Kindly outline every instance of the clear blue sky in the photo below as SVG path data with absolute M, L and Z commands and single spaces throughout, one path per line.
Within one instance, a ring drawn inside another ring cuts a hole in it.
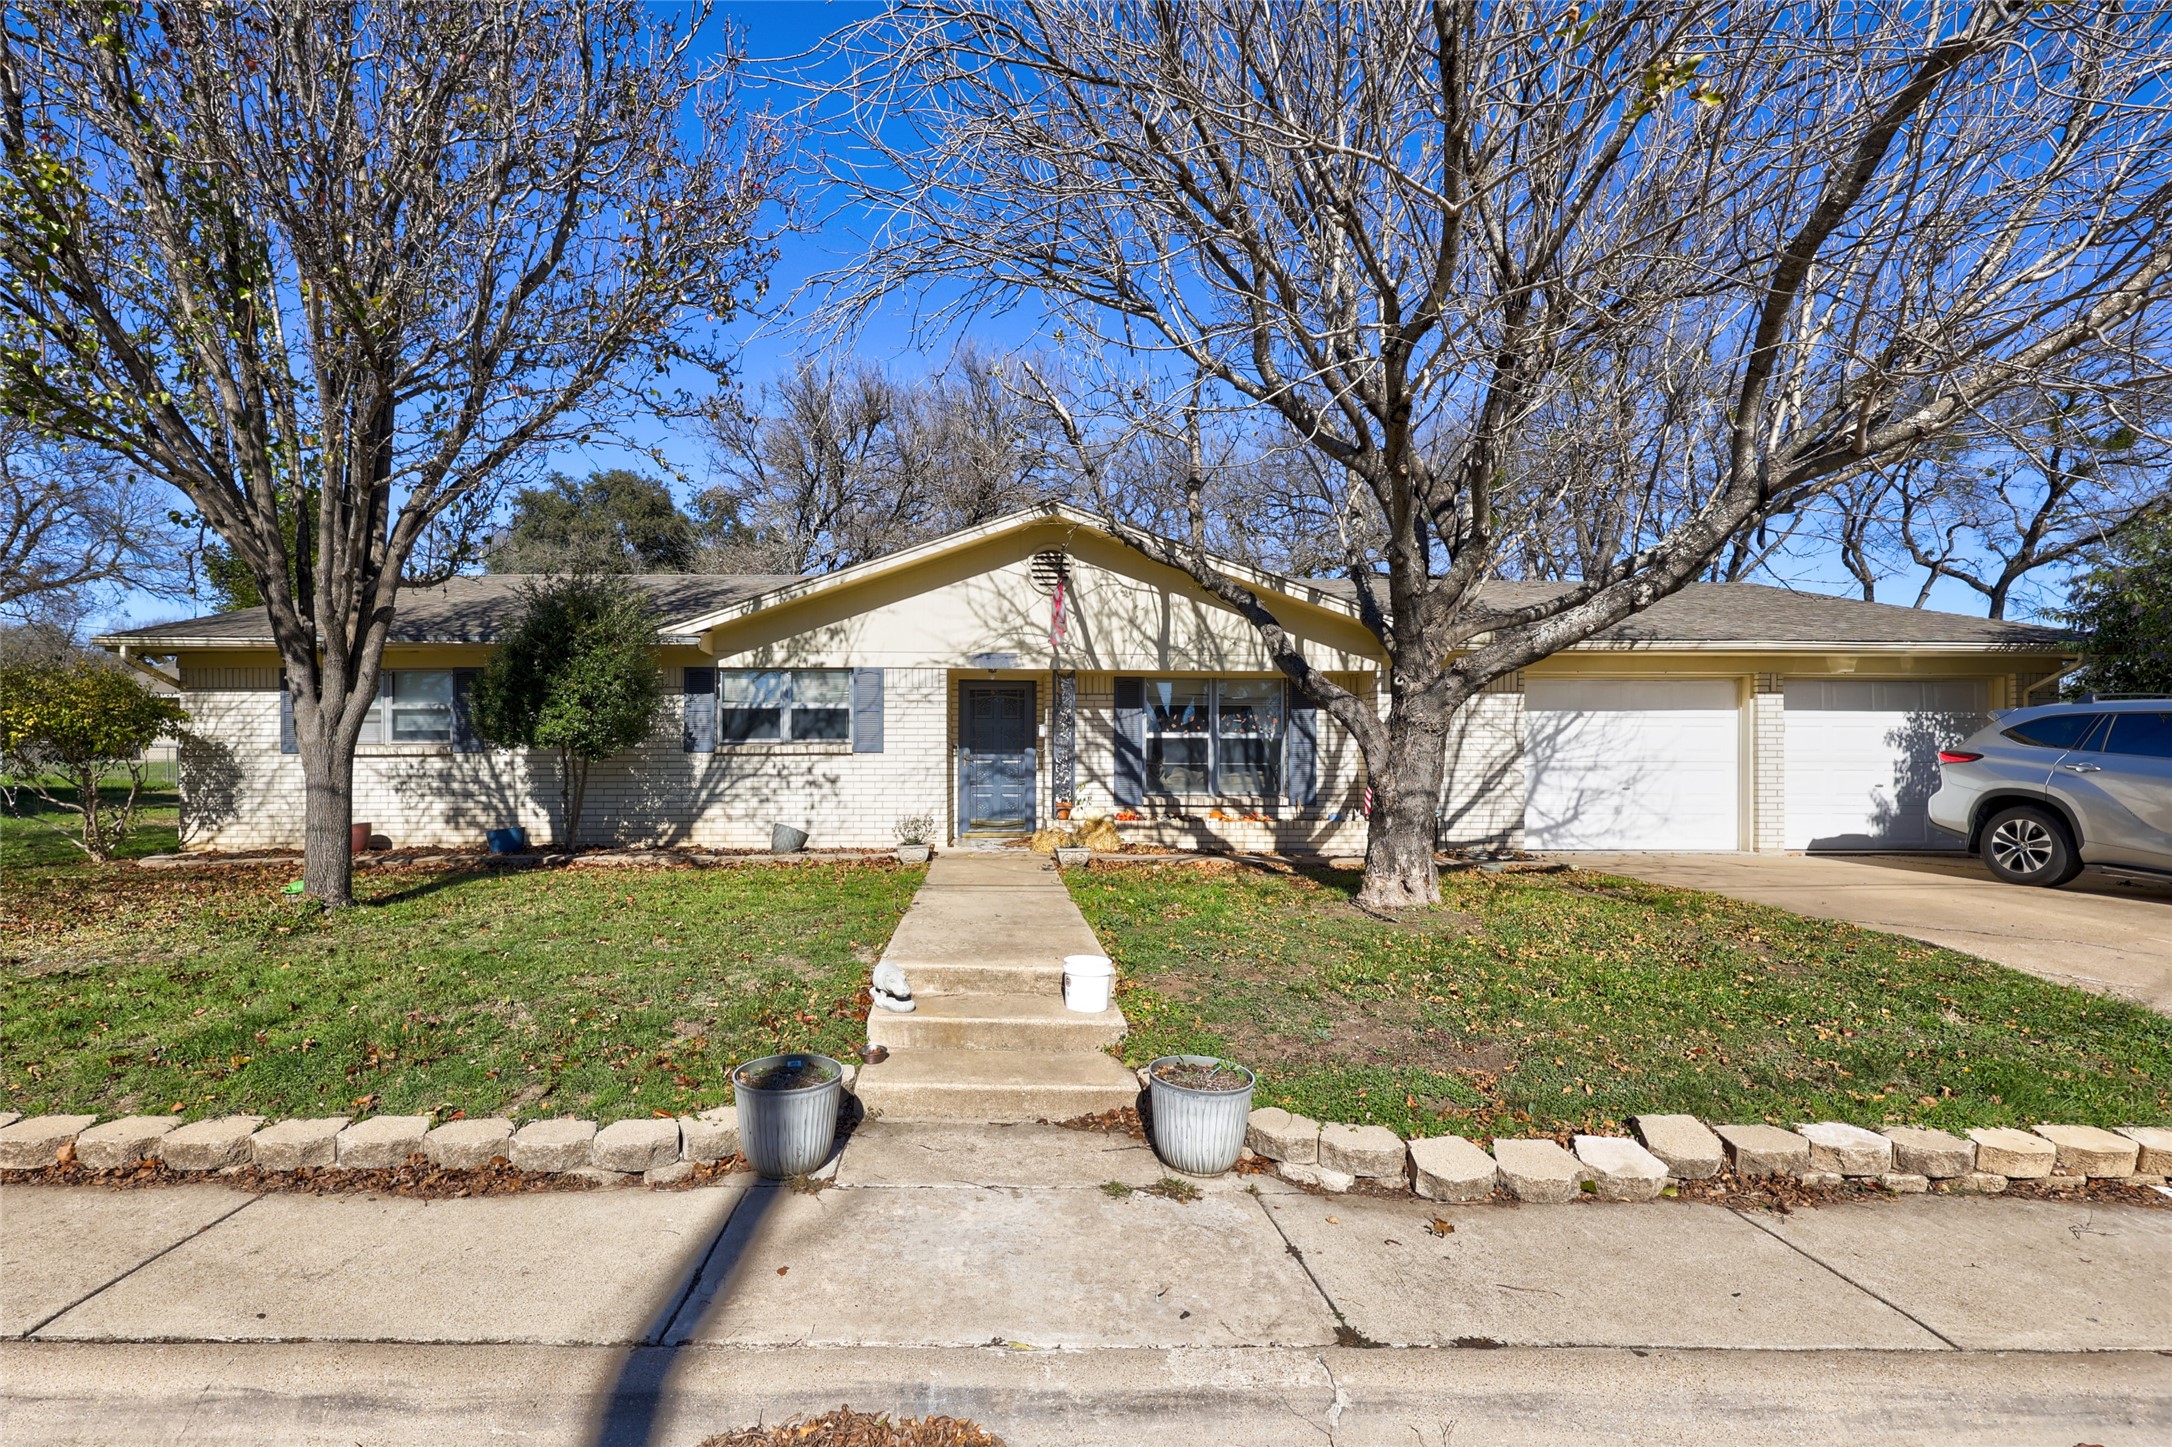
M 738 381 L 751 388 L 789 368 L 797 357 L 822 346 L 826 339 L 810 333 L 801 307 L 797 312 L 786 304 L 805 281 L 838 264 L 856 245 L 855 229 L 850 216 L 831 216 L 819 229 L 780 237 L 781 256 L 760 316 L 744 318 L 730 333 L 740 348 Z M 717 43 L 723 22 L 738 28 L 749 62 L 748 102 L 787 111 L 801 98 L 791 87 L 764 82 L 764 76 L 788 71 L 816 51 L 825 36 L 880 9 L 875 0 L 720 0 L 709 28 L 709 43 Z M 907 373 L 940 364 L 960 335 L 916 339 L 913 332 L 914 299 L 900 298 L 871 319 L 853 346 L 863 355 Z M 635 432 L 641 441 L 658 449 L 688 476 L 699 479 L 707 468 L 704 446 L 693 430 L 683 426 L 652 426 Z M 976 318 L 970 335 L 1002 351 L 1037 342 L 1037 318 L 1028 312 Z M 131 626 L 186 616 L 200 609 L 132 593 L 98 621 L 101 626 Z M 553 467 L 576 474 L 614 465 L 648 466 L 640 455 L 622 448 L 595 446 L 552 457 Z M 1850 595 L 1856 590 L 1836 563 L 1790 579 L 1797 587 Z M 1934 593 L 1933 605 L 1980 614 L 1980 602 L 1955 584 Z M 1912 593 L 1897 581 L 1880 592 L 1894 601 L 1906 602 Z M 698 387 L 702 379 L 688 377 L 680 380 Z

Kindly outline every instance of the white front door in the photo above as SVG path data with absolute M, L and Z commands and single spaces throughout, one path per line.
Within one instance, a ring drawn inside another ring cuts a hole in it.
M 1738 771 L 1740 718 L 1737 685 L 1733 679 L 1572 680 L 1529 679 L 1526 690 L 1526 752 L 1530 781 L 1525 823 L 1527 847 L 1540 850 L 1734 850 L 1741 847 Z
M 1884 850 L 1961 849 L 1967 841 L 1929 824 L 1926 802 L 1939 785 L 1938 749 L 1960 742 L 1984 724 L 1984 687 L 1978 680 L 1789 679 L 1785 683 L 1785 847 L 1792 850 Z

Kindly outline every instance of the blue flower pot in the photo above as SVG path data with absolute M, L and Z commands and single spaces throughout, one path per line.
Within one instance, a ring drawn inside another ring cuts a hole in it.
M 527 832 L 523 826 L 487 830 L 486 837 L 490 853 L 503 855 L 525 851 L 528 844 Z

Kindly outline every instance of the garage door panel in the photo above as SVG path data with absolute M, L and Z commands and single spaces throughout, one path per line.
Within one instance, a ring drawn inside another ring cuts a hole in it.
M 1785 846 L 1800 850 L 1959 849 L 1964 841 L 1929 824 L 1925 805 L 1939 783 L 1937 752 L 1967 737 L 1983 725 L 1983 684 L 1974 680 L 1790 680 L 1786 682 Z
M 1739 724 L 1736 684 L 1730 679 L 1709 680 L 1531 680 L 1526 697 L 1526 742 L 1531 780 L 1525 820 L 1527 843 L 1538 849 L 1650 849 L 1733 850 L 1739 846 L 1737 767 Z

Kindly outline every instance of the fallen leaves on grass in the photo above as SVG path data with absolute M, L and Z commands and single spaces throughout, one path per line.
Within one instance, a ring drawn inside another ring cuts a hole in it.
M 774 1427 L 751 1427 L 709 1438 L 701 1447 L 1004 1447 L 1003 1441 L 974 1422 L 945 1416 L 893 1419 L 889 1415 L 856 1412 L 847 1405 L 815 1419 L 795 1419 Z

